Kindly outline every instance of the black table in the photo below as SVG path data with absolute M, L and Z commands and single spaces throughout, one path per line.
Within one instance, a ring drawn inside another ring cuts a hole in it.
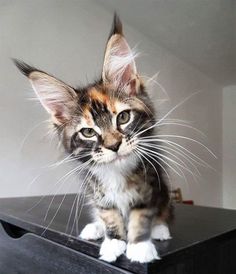
M 154 241 L 163 260 L 147 264 L 132 263 L 122 255 L 115 263 L 111 264 L 98 260 L 99 247 L 101 242 L 84 241 L 76 237 L 81 230 L 90 220 L 88 207 L 84 206 L 77 225 L 74 221 L 74 216 L 79 213 L 72 206 L 75 200 L 76 195 L 70 195 L 57 195 L 53 200 L 53 196 L 19 198 L 8 198 L 0 199 L 0 274 L 26 273 L 33 274 L 61 273 L 100 274 L 112 273 L 116 274 L 123 273 L 189 274 L 236 274 L 236 211 L 188 205 L 176 205 L 176 219 L 170 228 L 174 239 L 163 242 Z M 44 217 L 50 204 L 46 221 Z

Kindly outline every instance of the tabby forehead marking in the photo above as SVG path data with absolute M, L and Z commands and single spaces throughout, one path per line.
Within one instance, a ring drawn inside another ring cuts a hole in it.
M 91 114 L 88 107 L 85 107 L 84 112 L 83 110 L 82 122 L 84 122 L 84 127 L 93 127 L 95 124 Z
M 111 113 L 116 113 L 117 111 L 115 107 L 115 98 L 114 98 L 105 92 L 105 90 L 98 90 L 94 87 L 88 91 L 88 93 L 90 98 L 92 102 L 91 106 L 94 103 L 99 102 L 99 103 L 104 105 Z

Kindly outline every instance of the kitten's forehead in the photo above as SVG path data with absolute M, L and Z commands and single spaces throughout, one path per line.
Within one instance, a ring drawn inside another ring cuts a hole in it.
M 129 105 L 124 103 L 113 94 L 107 90 L 100 87 L 98 88 L 92 87 L 87 90 L 87 100 L 86 104 L 84 104 L 82 113 L 81 122 L 80 124 L 84 127 L 92 127 L 97 126 L 101 128 L 107 128 L 112 126 L 112 122 L 115 116 L 122 111 L 126 109 L 129 109 Z
M 93 111 L 93 107 L 98 111 L 102 112 L 101 113 L 109 111 L 112 114 L 117 114 L 127 108 L 129 105 L 122 102 L 122 98 L 116 94 L 117 92 L 113 93 L 112 91 L 108 91 L 105 89 L 101 89 L 99 90 L 95 88 L 93 88 L 88 91 L 88 93 L 90 100 L 90 106 Z
M 128 97 L 118 91 L 113 91 L 107 87 L 101 86 L 91 86 L 86 91 L 86 98 L 85 102 L 82 107 L 82 113 L 80 125 L 80 128 L 85 127 L 89 127 L 93 128 L 98 127 L 102 130 L 103 129 L 107 129 L 115 125 L 116 116 L 121 112 L 125 110 L 133 109 L 137 110 L 144 111 L 145 108 L 142 101 L 135 97 Z

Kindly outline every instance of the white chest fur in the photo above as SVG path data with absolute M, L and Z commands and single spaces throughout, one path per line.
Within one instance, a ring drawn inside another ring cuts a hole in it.
M 105 195 L 102 199 L 102 203 L 108 206 L 111 205 L 115 205 L 121 212 L 125 218 L 129 211 L 131 205 L 135 203 L 139 198 L 139 193 L 133 188 L 128 188 L 126 180 L 128 174 L 136 165 L 136 161 L 126 161 L 126 163 L 120 163 L 123 165 L 110 165 L 100 169 L 95 172 L 97 176 L 102 184 L 104 189 Z

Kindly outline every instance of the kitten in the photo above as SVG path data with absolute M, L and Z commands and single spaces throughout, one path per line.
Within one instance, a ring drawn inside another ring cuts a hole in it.
M 157 150 L 155 144 L 148 142 L 148 137 L 154 135 L 155 119 L 154 107 L 147 93 L 143 82 L 137 71 L 135 61 L 135 55 L 131 50 L 123 34 L 121 20 L 115 15 L 112 29 L 106 47 L 101 79 L 85 87 L 75 89 L 54 77 L 44 72 L 14 59 L 16 65 L 29 80 L 40 101 L 51 117 L 65 148 L 73 157 L 78 158 L 79 163 L 87 172 L 86 188 L 94 203 L 95 221 L 85 226 L 80 235 L 82 239 L 94 240 L 104 237 L 100 251 L 101 259 L 110 262 L 114 261 L 122 254 L 126 252 L 126 256 L 132 261 L 144 263 L 160 258 L 151 239 L 167 240 L 171 238 L 167 224 L 170 219 L 172 209 L 167 185 L 163 173 L 164 165 L 157 161 L 156 152 L 161 159 L 161 152 Z M 152 154 L 147 155 L 142 153 L 146 150 L 151 150 Z M 146 139 L 147 146 L 142 146 L 142 141 Z

